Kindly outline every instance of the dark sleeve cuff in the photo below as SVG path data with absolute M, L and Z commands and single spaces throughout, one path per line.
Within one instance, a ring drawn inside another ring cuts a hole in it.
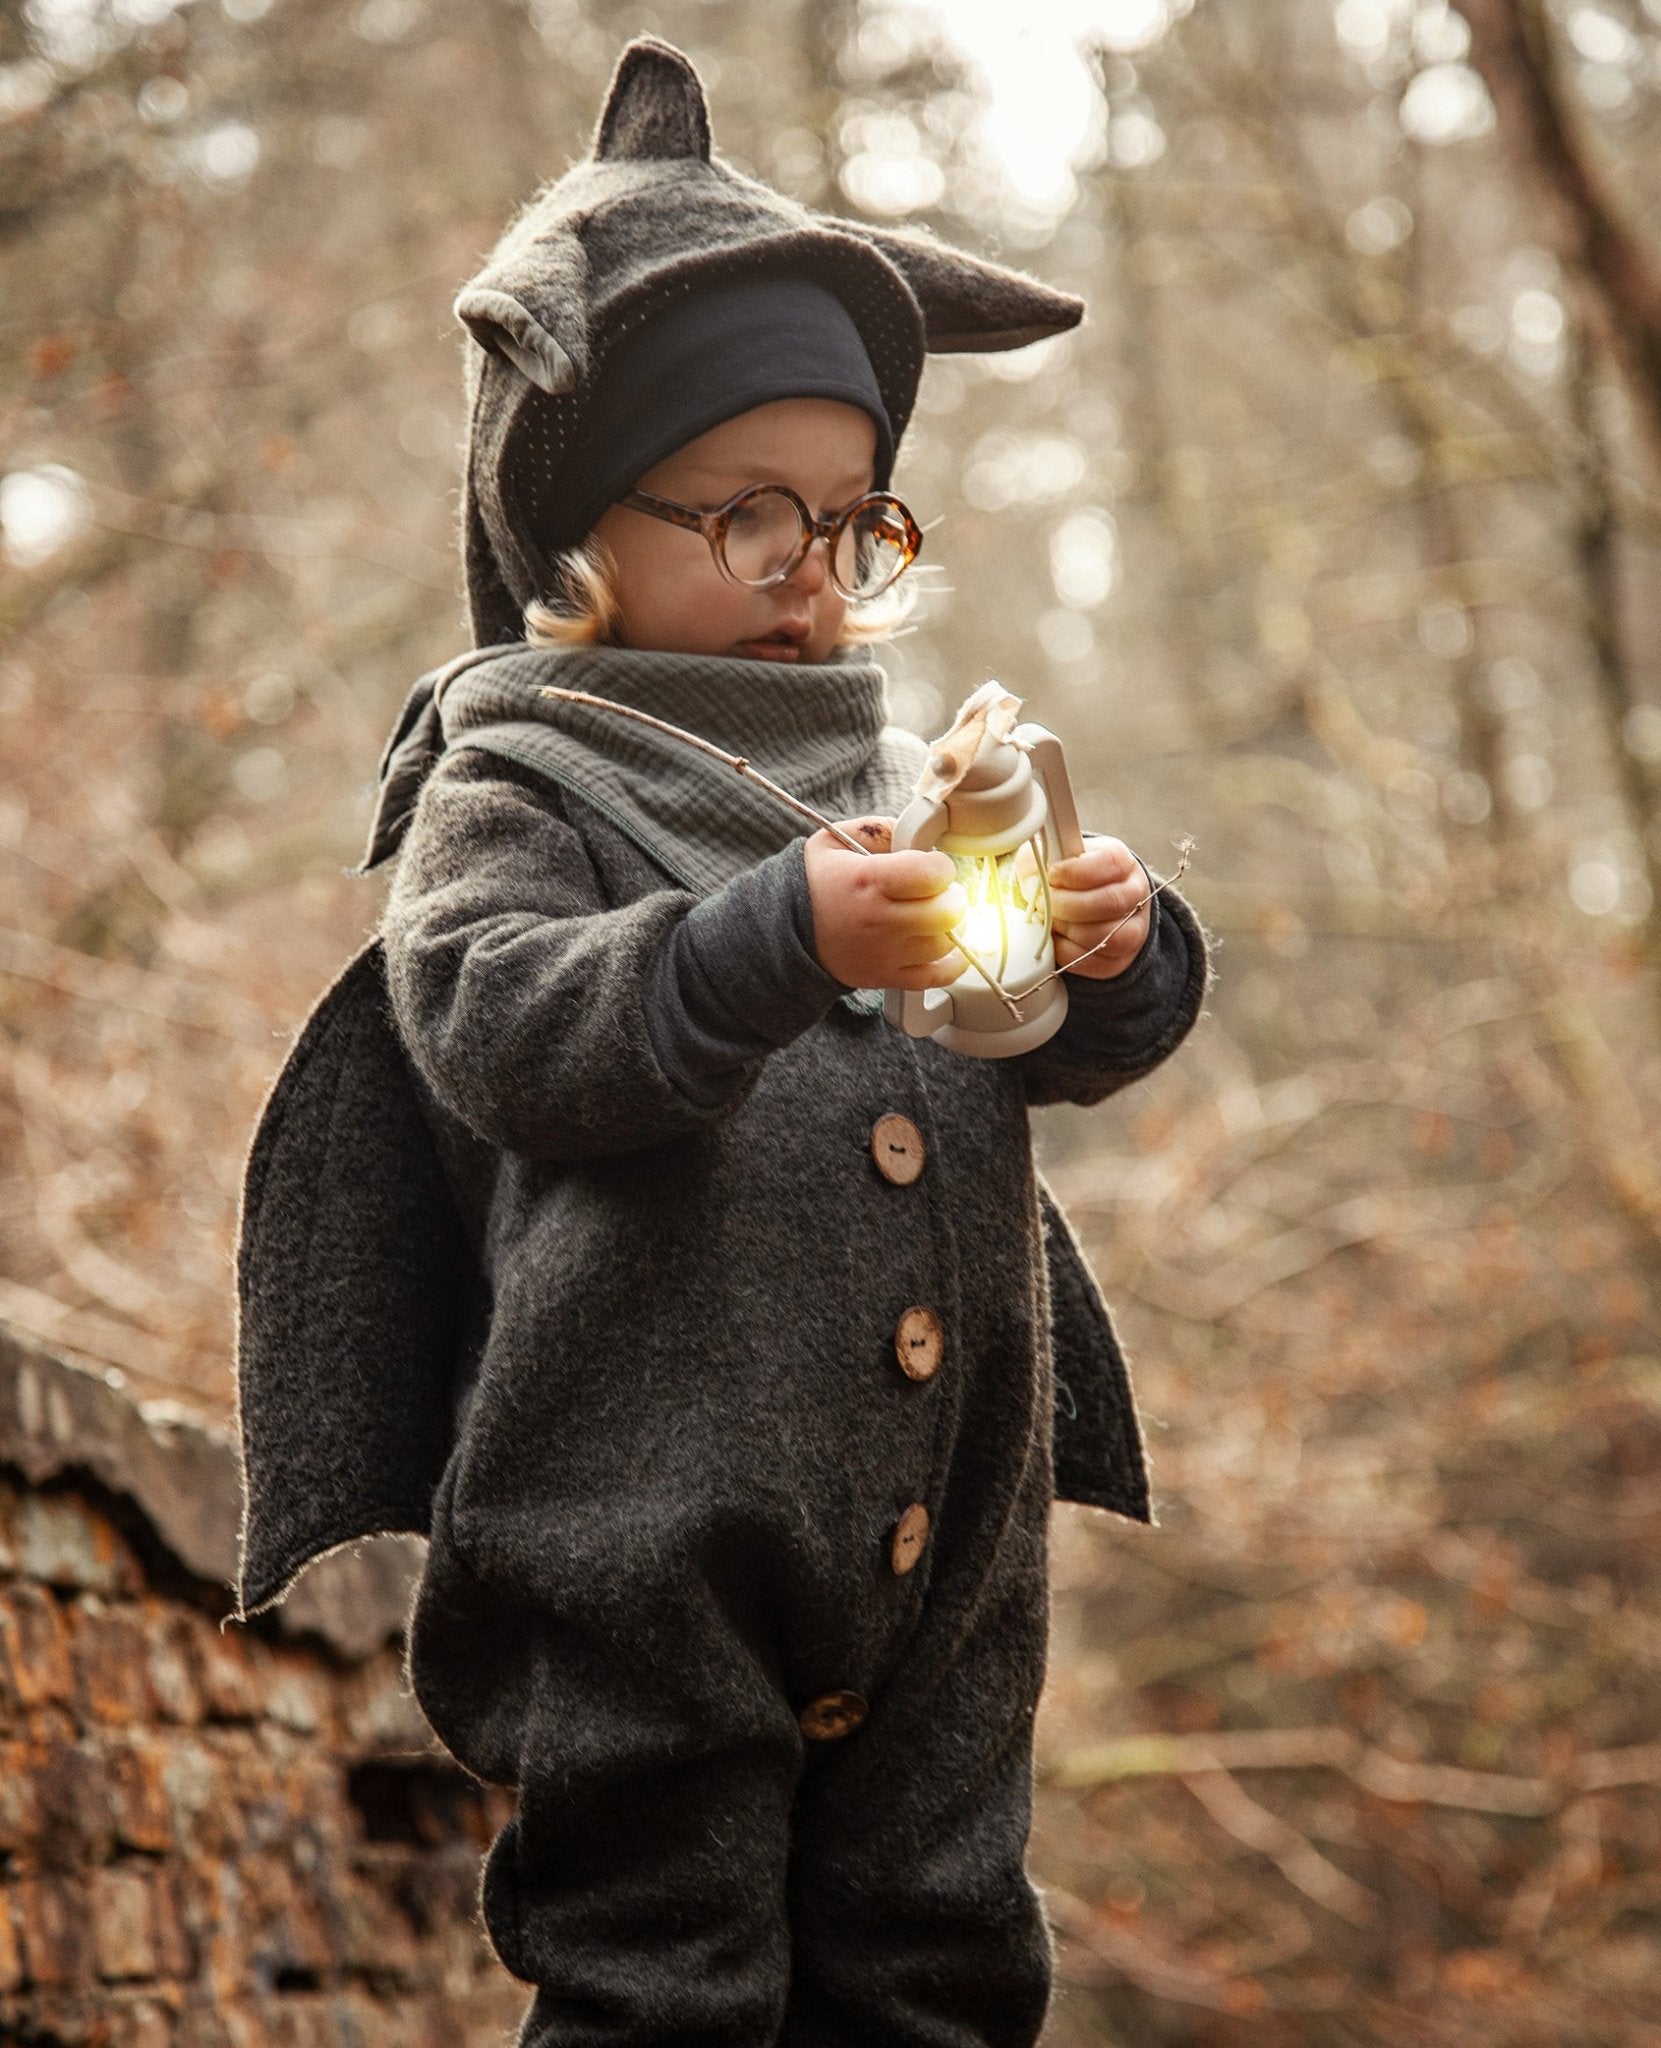
M 1142 1064 L 1177 1012 L 1190 975 L 1190 959 L 1182 927 L 1157 896 L 1152 898 L 1143 949 L 1122 974 L 1102 982 L 1091 975 L 1067 975 L 1067 1013 L 1054 1042 L 1074 1057 L 1129 1067 Z
M 1079 973 L 1067 975 L 1068 1012 L 1050 1045 L 1052 1056 L 1080 1066 L 1125 1070 L 1146 1067 L 1163 1058 L 1194 1022 L 1205 985 L 1204 949 L 1191 913 L 1185 919 L 1168 889 L 1152 896 L 1149 932 L 1138 955 L 1121 974 L 1104 980 Z
M 757 1061 L 792 1041 L 827 1012 L 846 989 L 821 966 L 813 950 L 812 909 L 805 868 L 803 839 L 799 839 L 731 880 L 678 921 L 653 961 L 646 988 L 647 1026 L 657 1055 L 669 1079 L 692 1100 L 709 1106 L 739 1091 Z

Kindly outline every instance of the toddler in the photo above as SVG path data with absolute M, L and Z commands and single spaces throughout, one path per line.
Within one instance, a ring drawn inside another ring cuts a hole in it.
M 886 722 L 883 671 L 865 650 L 899 615 L 920 532 L 889 480 L 927 348 L 1011 348 L 1076 323 L 1080 302 L 929 238 L 813 216 L 712 157 L 702 90 L 682 53 L 646 37 L 623 52 L 589 157 L 539 199 L 456 303 L 473 336 L 464 546 L 477 649 L 417 686 L 388 750 L 368 865 L 400 848 L 380 936 L 391 1015 L 459 1232 L 427 1258 L 469 1274 L 444 1418 L 404 1452 L 404 1505 L 338 1406 L 311 1417 L 346 1477 L 301 1476 L 265 1384 L 262 1296 L 245 1283 L 241 1391 L 250 1500 L 244 1588 L 263 1592 L 345 1529 L 421 1525 L 431 1537 L 409 1633 L 410 1682 L 438 1737 L 470 1771 L 519 1795 L 485 1867 L 482 1912 L 500 1959 L 536 1990 L 520 2040 L 533 2048 L 1031 2048 L 1047 2008 L 1052 1952 L 1024 1858 L 1046 1627 L 1045 1524 L 1055 1493 L 1146 1516 L 1140 1445 L 1110 1324 L 1073 1238 L 1033 1172 L 1028 1106 L 1098 1102 L 1165 1059 L 1195 1022 L 1206 985 L 1205 945 L 1191 910 L 1111 837 L 1052 869 L 1058 962 L 1080 961 L 1060 1031 L 1016 1058 L 969 1059 L 890 1028 L 875 991 L 946 984 L 962 965 L 948 934 L 965 905 L 945 854 L 887 849 L 927 749 Z M 739 753 L 873 849 L 861 852 L 650 726 L 538 694 L 550 682 L 627 703 Z M 272 1515 L 327 1486 L 368 1497 L 268 1535 Z M 408 1475 L 426 1470 L 430 1504 L 412 1511 Z

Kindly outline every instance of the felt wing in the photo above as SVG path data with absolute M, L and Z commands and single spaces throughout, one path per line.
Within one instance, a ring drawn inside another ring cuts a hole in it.
M 237 1380 L 244 1495 L 237 1612 L 243 1618 L 278 1600 L 306 1564 L 339 1545 L 373 1533 L 428 1531 L 431 1498 L 454 1441 L 453 1403 L 468 1336 L 481 1310 L 482 1285 L 389 1006 L 379 938 L 355 955 L 308 1016 L 262 1110 L 245 1170 L 237 1254 Z
M 1054 1497 L 1104 1508 L 1145 1523 L 1152 1520 L 1148 1473 L 1128 1365 L 1098 1285 L 1072 1229 L 1049 1187 L 1040 1176 L 1039 1191 L 1049 1292 L 1056 1407 L 1054 1423 Z

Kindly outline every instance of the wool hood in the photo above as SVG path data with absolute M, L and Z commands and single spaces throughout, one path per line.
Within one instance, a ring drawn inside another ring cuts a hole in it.
M 554 594 L 554 573 L 541 536 L 556 528 L 569 491 L 569 457 L 602 365 L 617 343 L 670 301 L 718 280 L 783 272 L 811 277 L 836 294 L 860 329 L 898 445 L 914 405 L 925 353 L 1008 350 L 1069 330 L 1083 318 L 1084 302 L 1019 271 L 966 254 L 924 230 L 885 228 L 817 212 L 734 169 L 714 152 L 704 90 L 690 59 L 669 43 L 644 35 L 627 44 L 616 67 L 587 157 L 527 203 L 453 305 L 467 332 L 464 369 L 469 411 L 461 538 L 472 628 L 477 647 L 522 638 L 522 609 L 533 597 Z

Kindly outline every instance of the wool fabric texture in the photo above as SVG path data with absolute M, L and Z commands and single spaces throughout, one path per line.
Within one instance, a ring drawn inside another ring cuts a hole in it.
M 704 894 L 777 849 L 806 823 L 756 783 L 677 738 L 616 713 L 543 696 L 544 684 L 582 691 L 678 725 L 745 759 L 790 793 L 823 812 L 897 814 L 910 798 L 928 754 L 926 742 L 888 720 L 885 671 L 876 661 L 841 648 L 823 663 L 770 664 L 742 657 L 600 646 L 504 648 L 422 679 L 408 696 L 382 756 L 381 785 L 361 873 L 381 862 L 396 845 L 423 779 L 444 749 L 482 743 L 495 752 L 530 759 L 630 832 L 674 879 Z
M 835 295 L 809 279 L 784 276 L 718 282 L 668 305 L 621 343 L 605 361 L 557 494 L 544 503 L 544 473 L 532 462 L 512 485 L 529 526 L 550 553 L 580 540 L 603 511 L 659 462 L 694 438 L 744 411 L 781 398 L 816 397 L 840 401 L 866 411 L 876 430 L 873 490 L 888 488 L 895 443 L 884 401 L 857 325 Z

